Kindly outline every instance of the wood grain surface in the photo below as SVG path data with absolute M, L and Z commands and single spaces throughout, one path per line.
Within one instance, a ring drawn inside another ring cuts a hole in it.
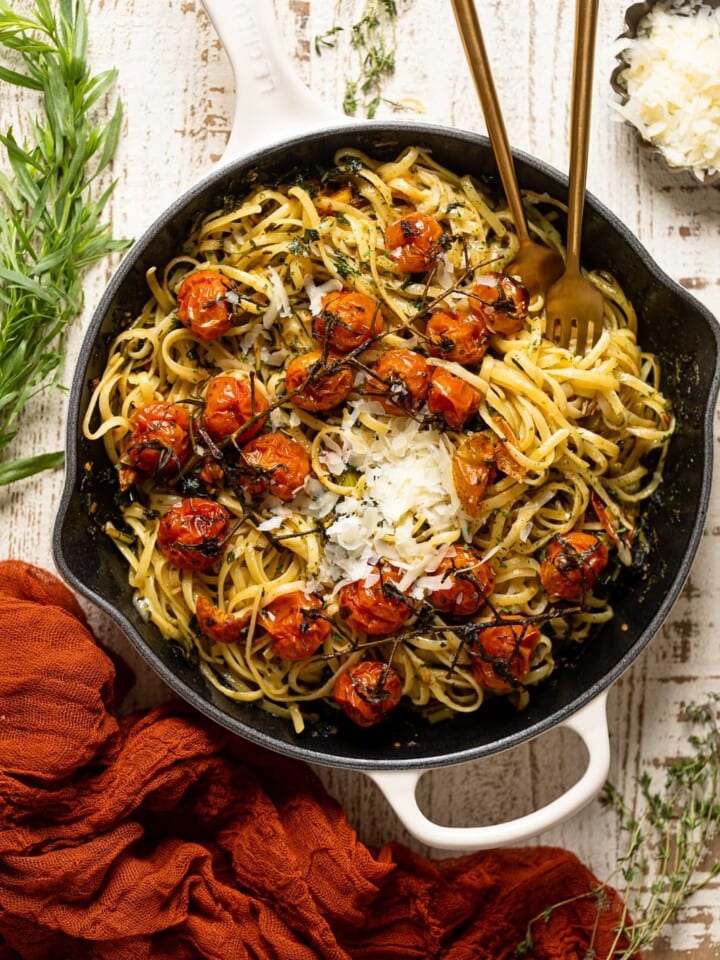
M 199 0 L 88 0 L 93 68 L 118 67 L 117 90 L 125 105 L 123 135 L 111 175 L 118 181 L 110 212 L 114 235 L 138 237 L 170 202 L 216 163 L 228 137 L 234 102 L 234 83 L 230 67 Z M 588 188 L 624 221 L 663 268 L 716 314 L 720 315 L 720 189 L 705 188 L 668 172 L 657 158 L 640 149 L 634 134 L 615 117 L 609 79 L 614 62 L 613 40 L 623 30 L 623 5 L 613 0 L 601 4 Z M 678 718 L 683 704 L 719 690 L 718 621 L 720 617 L 720 504 L 715 493 L 696 563 L 681 597 L 648 649 L 611 691 L 609 701 L 613 781 L 628 799 L 637 795 L 635 779 L 643 770 L 659 776 L 669 760 L 682 752 L 685 732 Z M 568 155 L 567 120 L 574 4 L 569 0 L 483 0 L 479 7 L 512 145 L 565 169 Z M 583 749 L 572 733 L 555 731 L 524 747 L 485 761 L 428 774 L 421 783 L 420 805 L 439 822 L 458 825 L 492 822 L 531 811 L 572 783 L 584 767 Z M 386 91 L 387 99 L 422 111 L 421 118 L 484 132 L 484 126 L 458 38 L 450 3 L 433 0 L 399 0 L 397 70 Z M 302 79 L 328 104 L 339 111 L 346 80 L 357 71 L 357 56 L 340 33 L 337 47 L 317 57 L 312 40 L 336 22 L 353 23 L 362 0 L 274 0 L 286 50 Z M 51 534 L 63 475 L 59 470 L 0 490 L 1 555 L 23 558 L 52 569 Z M 320 769 L 323 781 L 343 804 L 361 839 L 375 845 L 395 837 L 419 848 L 403 831 L 375 786 L 359 772 Z M 649 955 L 658 958 L 720 958 L 720 880 L 700 892 Z M 596 803 L 540 840 L 570 848 L 600 876 L 608 875 L 616 861 L 620 839 L 614 819 Z M 55 391 L 41 394 L 31 406 L 12 453 L 18 455 L 56 449 L 64 443 L 65 394 Z M 133 705 L 153 703 L 166 693 L 118 632 L 98 611 L 88 610 L 95 630 L 128 658 L 139 675 Z M 69 332 L 64 380 L 69 383 L 90 315 L 115 263 L 108 260 L 87 275 L 87 307 Z M 35 106 L 31 97 L 0 87 L 0 126 L 21 129 Z M 383 102 L 378 118 L 415 116 Z

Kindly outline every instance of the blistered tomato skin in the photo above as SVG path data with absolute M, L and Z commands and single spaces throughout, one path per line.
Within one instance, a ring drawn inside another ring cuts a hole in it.
M 497 472 L 496 461 L 496 443 L 494 437 L 486 432 L 478 432 L 463 438 L 456 447 L 453 454 L 452 471 L 454 486 L 459 499 L 466 513 L 475 518 L 479 517 L 482 512 L 482 504 L 489 485 L 494 481 Z
M 496 694 L 507 694 L 522 683 L 529 673 L 532 655 L 540 638 L 539 630 L 532 625 L 518 624 L 502 624 L 483 629 L 478 634 L 469 650 L 472 660 L 472 674 L 482 687 Z
M 256 438 L 244 446 L 241 452 L 242 466 L 245 475 L 241 482 L 246 492 L 253 498 L 260 498 L 269 493 L 285 502 L 292 500 L 302 487 L 311 470 L 310 457 L 301 445 L 283 434 L 269 433 Z
M 507 336 L 520 331 L 526 323 L 530 298 L 528 289 L 524 285 L 508 275 L 492 272 L 477 277 L 473 288 L 471 301 L 473 310 L 481 315 L 488 328 L 493 332 Z
M 356 629 L 370 636 L 384 636 L 395 632 L 408 620 L 412 613 L 412 607 L 403 600 L 397 588 L 397 584 L 401 578 L 400 572 L 387 565 L 375 569 L 376 577 L 350 583 L 343 587 L 340 592 L 340 607 L 346 622 Z
M 437 220 L 423 213 L 416 212 L 404 216 L 388 225 L 384 233 L 384 241 L 386 249 L 401 271 L 411 274 L 426 272 L 437 263 L 442 248 L 440 242 L 443 235 L 443 228 Z
M 226 296 L 233 288 L 233 282 L 218 270 L 206 269 L 188 274 L 180 284 L 177 293 L 177 314 L 182 323 L 201 339 L 206 340 L 216 339 L 225 335 L 233 324 L 233 316 Z
M 154 401 L 138 409 L 131 417 L 132 434 L 119 462 L 120 488 L 125 490 L 133 483 L 138 473 L 146 477 L 153 477 L 163 480 L 177 475 L 187 460 L 191 450 L 190 418 L 186 407 L 180 404 L 172 404 L 161 401 Z
M 245 635 L 250 619 L 250 613 L 227 613 L 214 606 L 204 595 L 198 595 L 196 602 L 196 616 L 200 632 L 217 643 L 230 644 L 235 644 L 241 641 Z
M 298 661 L 308 659 L 321 648 L 331 633 L 331 624 L 321 616 L 322 604 L 316 596 L 307 596 L 301 592 L 294 592 L 277 598 L 260 611 L 257 622 L 272 638 L 271 644 L 274 654 L 289 661 Z
M 487 563 L 483 563 L 475 553 L 468 549 L 456 546 L 446 555 L 433 573 L 433 577 L 441 577 L 443 582 L 442 586 L 430 592 L 427 597 L 430 604 L 439 611 L 452 617 L 464 617 L 473 615 L 481 609 L 494 589 L 496 579 L 493 570 Z
M 313 334 L 318 341 L 326 346 L 329 350 L 339 354 L 347 354 L 368 344 L 382 333 L 384 326 L 384 319 L 379 302 L 370 296 L 354 291 L 337 291 L 326 294 L 322 299 L 320 312 L 313 317 L 312 324 Z
M 229 437 L 237 444 L 247 442 L 258 434 L 263 427 L 266 419 L 262 414 L 268 409 L 268 398 L 263 388 L 254 376 L 237 377 L 226 375 L 221 375 L 213 378 L 208 384 L 202 419 L 203 426 L 212 439 L 219 442 Z
M 362 727 L 370 727 L 382 721 L 387 714 L 398 705 L 402 696 L 402 681 L 396 670 L 390 665 L 376 661 L 362 661 L 351 666 L 337 677 L 333 686 L 333 699 L 353 722 Z
M 342 364 L 340 358 L 330 354 L 324 358 L 322 351 L 318 350 L 300 355 L 292 360 L 286 370 L 286 390 L 291 402 L 296 406 L 309 412 L 318 412 L 331 410 L 348 398 L 353 386 L 353 373 L 349 366 Z
M 481 395 L 477 390 L 464 380 L 442 367 L 433 367 L 427 402 L 428 408 L 433 415 L 442 417 L 450 429 L 462 430 L 477 412 L 481 402 Z
M 414 351 L 400 348 L 386 351 L 373 366 L 373 375 L 368 376 L 365 393 L 368 398 L 379 401 L 387 413 L 402 416 L 416 412 L 426 400 L 429 392 L 431 372 L 426 360 L 422 355 Z
M 464 366 L 475 366 L 481 361 L 487 350 L 490 337 L 490 333 L 485 322 L 480 315 L 465 311 L 454 312 L 439 310 L 433 313 L 427 323 L 425 332 L 428 339 L 428 347 L 432 355 L 459 363 Z
M 635 535 L 635 530 L 633 526 L 628 529 L 619 529 L 617 522 L 610 512 L 605 504 L 599 496 L 593 491 L 590 492 L 590 503 L 599 521 L 608 537 L 614 546 L 618 546 L 624 541 L 628 546 L 632 546 Z
M 609 557 L 607 548 L 600 538 L 593 534 L 578 531 L 556 536 L 549 542 L 540 569 L 540 578 L 544 588 L 551 599 L 558 599 L 570 601 L 582 601 L 587 592 L 592 590 L 600 574 L 607 565 Z
M 210 499 L 191 497 L 173 504 L 160 520 L 157 539 L 159 549 L 172 565 L 181 569 L 202 571 L 210 569 L 220 558 L 224 552 L 230 525 L 230 514 L 222 505 Z

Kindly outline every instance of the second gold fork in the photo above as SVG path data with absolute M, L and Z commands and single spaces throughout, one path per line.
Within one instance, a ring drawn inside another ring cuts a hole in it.
M 576 10 L 573 67 L 573 80 L 570 119 L 570 162 L 568 196 L 568 215 L 566 265 L 563 275 L 548 289 L 546 299 L 546 333 L 563 347 L 569 347 L 574 334 L 576 354 L 584 353 L 589 339 L 595 345 L 601 333 L 604 313 L 604 301 L 601 293 L 582 275 L 580 260 L 582 225 L 585 200 L 589 147 L 594 54 L 598 9 L 598 0 L 576 0 Z

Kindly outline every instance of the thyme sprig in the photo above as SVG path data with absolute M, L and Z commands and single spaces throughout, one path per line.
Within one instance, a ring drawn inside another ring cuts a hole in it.
M 608 886 L 612 883 L 620 891 L 625 907 L 611 947 L 601 957 L 591 942 L 587 954 L 598 960 L 627 960 L 651 945 L 694 895 L 720 873 L 720 862 L 707 866 L 712 840 L 720 826 L 720 730 L 717 713 L 720 694 L 709 694 L 705 703 L 687 705 L 681 718 L 692 727 L 687 739 L 689 756 L 673 761 L 668 767 L 662 789 L 654 789 L 650 775 L 643 773 L 638 780 L 643 809 L 637 816 L 614 786 L 607 783 L 600 802 L 619 816 L 622 834 L 627 838 L 626 849 L 608 881 L 581 895 L 554 905 L 531 921 L 525 939 L 516 950 L 516 956 L 523 956 L 531 950 L 533 931 L 537 924 L 548 921 L 554 911 L 581 898 L 596 899 L 599 914 L 604 907 Z
M 345 113 L 354 116 L 361 109 L 369 119 L 374 118 L 381 103 L 392 103 L 383 94 L 385 83 L 395 73 L 397 40 L 396 29 L 399 14 L 397 0 L 365 0 L 358 18 L 349 26 L 348 35 L 350 47 L 357 52 L 358 67 L 355 75 L 346 81 L 342 105 Z M 337 22 L 332 27 L 314 38 L 314 50 L 319 57 L 327 48 L 336 48 L 346 28 Z M 336 7 L 336 21 L 341 19 L 346 0 L 338 0 Z
M 12 66 L 0 64 L 0 82 L 42 95 L 43 115 L 27 122 L 27 139 L 19 139 L 11 128 L 0 134 L 0 142 L 6 151 L 6 172 L 0 172 L 0 454 L 20 432 L 19 418 L 29 400 L 46 385 L 58 385 L 63 353 L 63 334 L 70 321 L 81 311 L 83 300 L 82 277 L 87 267 L 107 254 L 123 249 L 127 243 L 112 239 L 109 227 L 100 220 L 114 185 L 97 192 L 94 183 L 112 159 L 120 132 L 122 109 L 118 101 L 113 108 L 106 102 L 116 71 L 91 75 L 87 62 L 88 24 L 83 0 L 59 0 L 54 14 L 49 0 L 36 0 L 28 14 L 17 11 L 17 3 L 0 0 L 0 42 Z M 63 463 L 61 451 L 7 461 L 0 465 L 0 486 Z

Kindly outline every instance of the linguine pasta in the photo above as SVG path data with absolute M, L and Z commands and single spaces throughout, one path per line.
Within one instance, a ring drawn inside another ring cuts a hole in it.
M 127 562 L 138 609 L 167 638 L 191 652 L 207 681 L 232 700 L 254 703 L 290 718 L 298 731 L 332 697 L 339 677 L 364 660 L 393 666 L 405 701 L 433 718 L 477 710 L 487 696 L 507 695 L 522 707 L 532 686 L 553 672 L 558 649 L 586 639 L 593 628 L 614 616 L 601 583 L 632 562 L 639 511 L 659 485 L 674 418 L 659 388 L 659 363 L 637 345 L 635 312 L 614 279 L 603 272 L 587 274 L 605 297 L 604 329 L 596 345 L 583 357 L 558 346 L 545 335 L 542 297 L 530 299 L 521 328 L 509 333 L 491 324 L 482 356 L 461 363 L 443 339 L 429 340 L 429 318 L 439 311 L 462 314 L 513 258 L 518 245 L 508 209 L 470 177 L 452 174 L 419 149 L 407 149 L 393 162 L 381 162 L 346 148 L 325 174 L 258 188 L 199 221 L 177 258 L 147 275 L 152 296 L 139 316 L 116 336 L 85 415 L 84 435 L 100 440 L 122 476 L 138 411 L 159 400 L 187 411 L 190 454 L 148 473 L 138 468 L 120 498 L 122 521 L 105 527 Z M 411 350 L 438 384 L 443 370 L 472 390 L 477 410 L 460 425 L 423 402 L 388 410 L 394 382 L 373 378 L 384 353 Z M 178 566 L 157 541 L 163 515 L 188 496 L 215 501 L 230 517 L 215 562 L 194 570 Z M 579 531 L 593 536 L 611 558 L 596 588 L 589 579 L 571 599 L 550 593 L 540 574 L 550 546 Z M 267 627 L 267 614 L 279 597 L 315 597 L 314 615 L 328 625 L 319 647 L 307 657 L 285 658 Z M 221 300 L 230 326 L 221 336 L 206 339 L 178 319 L 178 291 L 188 275 L 216 270 L 227 280 Z M 218 441 L 203 428 L 211 381 L 221 375 L 244 378 L 264 401 L 249 415 L 250 428 Z M 299 486 L 281 498 L 249 464 L 248 436 L 282 435 L 301 447 L 310 467 Z M 329 332 L 314 325 L 330 295 L 345 291 L 373 298 L 377 323 L 364 343 L 336 355 Z M 363 632 L 345 605 L 348 585 L 383 581 L 383 568 L 393 570 L 391 602 L 405 610 L 404 622 L 391 632 Z M 387 227 L 409 212 L 426 214 L 443 228 L 424 271 L 401 270 L 398 249 L 387 246 Z M 477 609 L 442 604 L 443 564 L 460 545 L 471 552 L 493 581 Z M 330 410 L 307 409 L 295 402 L 304 391 L 288 389 L 290 363 L 315 350 L 317 381 L 342 372 L 352 386 L 346 397 Z M 487 626 L 511 623 L 534 632 L 522 675 L 511 669 L 512 654 L 478 653 L 477 633 Z M 479 433 L 496 453 L 485 488 L 468 492 L 457 463 L 468 440 Z M 553 218 L 559 205 L 545 197 L 528 195 L 529 219 L 537 240 L 561 250 Z M 199 617 L 198 599 L 214 617 Z

